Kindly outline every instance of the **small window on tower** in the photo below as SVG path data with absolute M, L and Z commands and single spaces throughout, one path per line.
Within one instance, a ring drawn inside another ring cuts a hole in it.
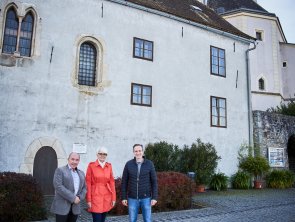
M 259 86 L 259 90 L 265 90 L 265 83 L 263 78 L 260 78 L 258 82 Z
M 263 39 L 263 36 L 261 31 L 256 31 L 256 39 L 260 41 L 264 40 Z
M 287 67 L 287 62 L 285 61 L 284 60 L 283 65 L 284 68 Z

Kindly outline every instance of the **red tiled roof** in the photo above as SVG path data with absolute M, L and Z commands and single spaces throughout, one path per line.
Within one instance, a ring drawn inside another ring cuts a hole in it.
M 254 39 L 246 34 L 242 32 L 238 29 L 232 25 L 216 13 L 211 9 L 197 0 L 126 0 L 126 2 L 132 3 L 169 14 L 173 15 L 177 17 L 207 26 L 216 29 L 226 32 L 248 39 Z

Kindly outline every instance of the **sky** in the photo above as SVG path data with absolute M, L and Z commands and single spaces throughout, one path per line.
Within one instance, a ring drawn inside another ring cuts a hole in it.
M 257 0 L 257 3 L 270 13 L 274 13 L 279 19 L 288 43 L 295 43 L 295 1 L 293 0 Z

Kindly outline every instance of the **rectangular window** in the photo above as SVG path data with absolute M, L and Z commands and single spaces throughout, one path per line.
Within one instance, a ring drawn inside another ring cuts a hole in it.
M 134 37 L 133 52 L 133 57 L 136 58 L 144 59 L 148 60 L 153 61 L 153 42 L 137 38 Z
M 226 76 L 225 61 L 225 50 L 223 49 L 218 48 L 211 46 L 210 47 L 211 66 L 211 73 L 212 75 L 216 75 L 224 77 Z
M 286 68 L 287 66 L 287 62 L 285 60 L 283 63 L 283 67 Z
M 262 32 L 260 31 L 256 31 L 256 39 L 260 41 L 262 41 L 263 40 L 262 36 Z
M 133 83 L 131 85 L 131 104 L 134 105 L 151 106 L 152 106 L 152 86 Z
M 211 102 L 211 126 L 216 127 L 227 127 L 227 120 L 226 103 L 226 99 L 224 98 L 210 96 Z

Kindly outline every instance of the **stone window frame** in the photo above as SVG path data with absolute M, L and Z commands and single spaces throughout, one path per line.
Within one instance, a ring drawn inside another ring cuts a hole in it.
M 102 91 L 104 90 L 104 88 L 110 85 L 110 81 L 107 80 L 106 77 L 103 59 L 104 55 L 104 48 L 105 50 L 104 44 L 102 40 L 95 37 L 88 35 L 84 35 L 86 36 L 79 36 L 76 41 L 75 46 L 75 56 L 74 69 L 72 73 L 72 85 L 80 91 L 89 94 L 97 94 Z M 94 86 L 80 85 L 78 83 L 79 68 L 80 52 L 81 45 L 86 42 L 90 42 L 95 47 L 97 52 L 96 65 L 96 71 L 95 84 Z
M 36 38 L 38 15 L 36 10 L 35 10 L 33 5 L 22 3 L 17 4 L 15 3 L 9 3 L 5 8 L 3 12 L 3 27 L 2 32 L 0 38 L 0 54 L 4 56 L 7 56 L 17 58 L 32 58 L 35 54 L 36 56 Z M 19 20 L 19 24 L 17 36 L 17 51 L 12 54 L 3 52 L 4 39 L 5 25 L 7 13 L 12 7 L 16 13 L 16 15 Z M 33 25 L 33 30 L 31 44 L 31 49 L 30 56 L 21 56 L 18 50 L 20 37 L 20 33 L 21 23 L 22 21 L 28 13 L 32 14 L 34 20 Z

